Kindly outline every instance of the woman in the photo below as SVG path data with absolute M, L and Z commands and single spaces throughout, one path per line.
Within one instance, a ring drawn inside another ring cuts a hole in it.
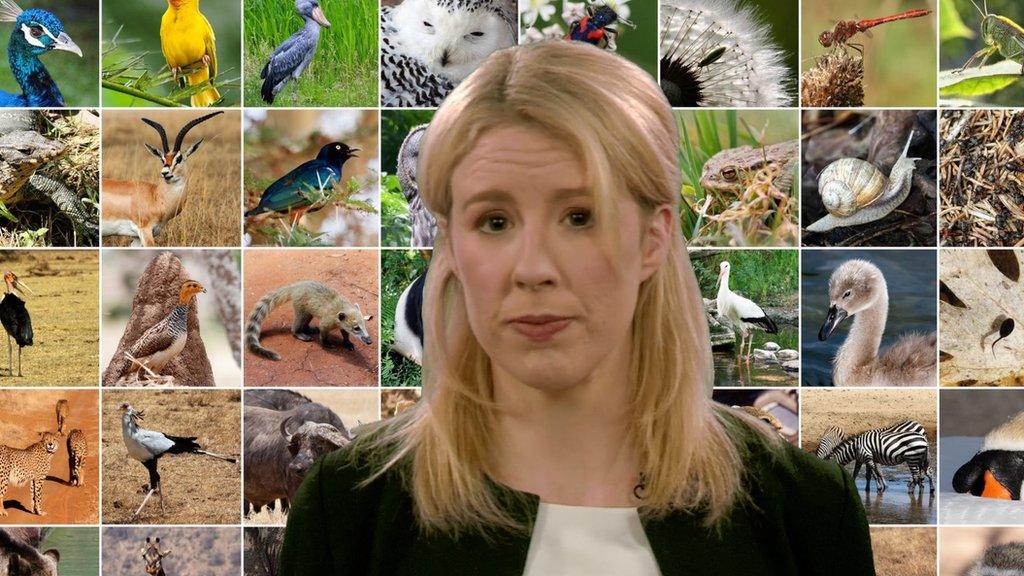
M 446 99 L 431 123 L 420 151 L 420 189 L 439 226 L 425 294 L 424 401 L 415 409 L 380 425 L 314 465 L 292 504 L 282 557 L 283 575 L 347 574 L 858 574 L 874 574 L 865 515 L 852 479 L 835 464 L 825 464 L 779 441 L 761 425 L 708 400 L 712 376 L 708 332 L 698 288 L 676 221 L 680 186 L 675 119 L 656 83 L 635 65 L 584 43 L 553 42 L 521 46 L 495 53 Z

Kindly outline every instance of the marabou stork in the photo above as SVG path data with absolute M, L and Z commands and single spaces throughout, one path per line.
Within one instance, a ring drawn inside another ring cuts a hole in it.
M 22 347 L 33 345 L 33 331 L 31 323 L 31 318 L 23 300 L 14 293 L 15 289 L 23 294 L 27 292 L 34 295 L 33 291 L 26 285 L 11 271 L 7 271 L 4 275 L 4 280 L 6 284 L 6 292 L 0 303 L 0 320 L 8 336 L 8 374 L 13 376 L 12 361 L 12 349 L 11 338 L 13 337 L 19 348 L 18 377 L 22 376 L 21 363 Z

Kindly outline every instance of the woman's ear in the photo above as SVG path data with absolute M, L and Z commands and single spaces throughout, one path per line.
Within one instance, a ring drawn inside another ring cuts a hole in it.
M 657 269 L 661 267 L 667 257 L 672 244 L 673 234 L 679 234 L 674 225 L 675 217 L 674 206 L 667 204 L 662 204 L 655 208 L 649 220 L 644 235 L 642 246 L 641 275 L 645 282 Z

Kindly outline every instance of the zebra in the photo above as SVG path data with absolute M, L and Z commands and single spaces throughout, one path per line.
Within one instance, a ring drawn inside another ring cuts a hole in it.
M 825 454 L 824 460 L 833 460 L 843 466 L 852 461 L 856 461 L 853 473 L 854 480 L 862 465 L 866 466 L 865 474 L 866 482 L 865 491 L 869 490 L 872 476 L 877 480 L 876 490 L 880 493 L 886 489 L 886 483 L 877 465 L 895 465 L 906 463 L 913 477 L 908 484 L 908 492 L 913 493 L 915 486 L 920 486 L 923 494 L 925 477 L 928 481 L 930 493 L 934 494 L 932 470 L 929 466 L 928 453 L 929 444 L 922 425 L 909 419 L 885 428 L 870 430 L 845 438 L 841 428 L 833 426 L 826 431 L 819 444 L 816 454 Z
M 838 426 L 830 426 L 822 435 L 819 439 L 818 446 L 815 452 L 816 456 L 821 459 L 826 459 L 829 454 L 847 437 L 842 428 Z M 877 430 L 887 432 L 914 432 L 923 435 L 925 434 L 924 427 L 918 422 L 911 420 L 905 420 L 884 428 Z

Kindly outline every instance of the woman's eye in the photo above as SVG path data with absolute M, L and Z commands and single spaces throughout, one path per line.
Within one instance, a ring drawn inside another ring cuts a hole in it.
M 569 224 L 574 227 L 580 227 L 580 228 L 588 226 L 592 220 L 592 213 L 590 210 L 582 209 L 578 209 L 570 212 L 566 217 Z
M 477 228 L 482 231 L 488 233 L 494 233 L 504 231 L 508 226 L 508 221 L 505 216 L 498 214 L 487 214 L 481 218 L 478 222 Z

